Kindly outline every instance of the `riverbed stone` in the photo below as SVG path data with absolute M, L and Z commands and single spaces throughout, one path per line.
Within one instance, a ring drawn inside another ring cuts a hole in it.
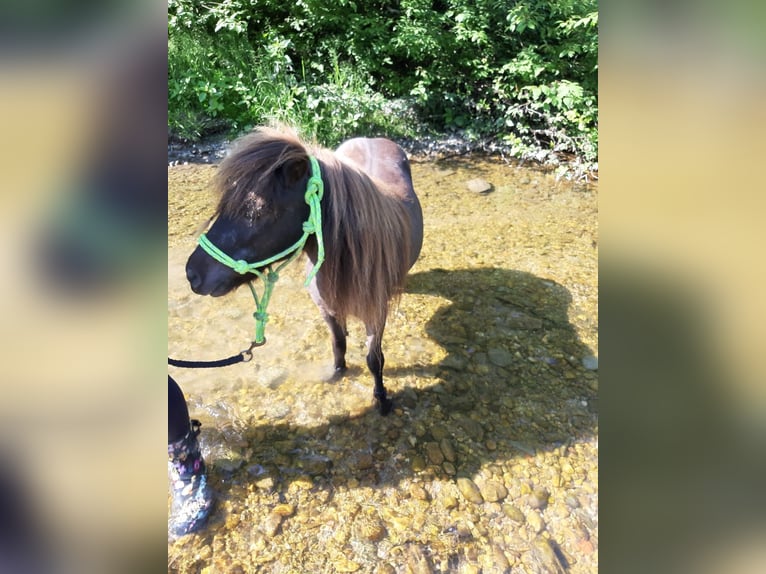
M 506 367 L 514 363 L 514 358 L 512 354 L 507 349 L 501 348 L 491 348 L 488 352 L 488 356 L 491 363 L 497 366 L 502 367 Z
M 443 454 L 445 459 L 449 462 L 454 463 L 456 460 L 456 455 L 453 447 L 450 441 L 445 438 L 439 442 L 440 449 Z
M 465 182 L 465 184 L 467 189 L 473 193 L 482 194 L 489 193 L 492 189 L 492 184 L 486 180 L 481 178 L 474 178 Z
M 516 522 L 521 523 L 525 522 L 526 518 L 524 514 L 520 509 L 515 506 L 511 504 L 503 504 L 502 508 L 503 512 L 507 517 Z
M 439 465 L 444 461 L 445 457 L 441 449 L 439 444 L 435 442 L 428 442 L 425 446 L 426 450 L 426 454 L 428 459 L 431 464 Z
M 502 500 L 507 496 L 508 492 L 505 486 L 500 482 L 493 480 L 487 480 L 479 483 L 480 492 L 484 500 L 488 502 L 497 502 Z
M 532 492 L 528 497 L 528 502 L 530 506 L 534 509 L 544 509 L 548 505 L 549 497 L 550 496 L 548 490 L 544 488 L 539 488 L 532 491 Z
M 466 500 L 475 504 L 480 504 L 484 502 L 483 497 L 479 488 L 474 481 L 466 477 L 461 477 L 457 479 L 457 486 L 460 492 Z

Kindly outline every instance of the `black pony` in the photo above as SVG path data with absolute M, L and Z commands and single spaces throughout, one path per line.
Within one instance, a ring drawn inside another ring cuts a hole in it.
M 267 128 L 261 128 L 237 141 L 233 149 L 220 165 L 215 180 L 215 186 L 221 195 L 214 222 L 206 234 L 206 241 L 231 261 L 241 263 L 267 260 L 297 244 L 307 254 L 309 269 L 318 269 L 311 279 L 309 290 L 332 334 L 335 372 L 339 377 L 346 369 L 347 316 L 355 316 L 364 322 L 367 334 L 367 365 L 374 378 L 374 395 L 381 413 L 388 414 L 392 405 L 383 384 L 384 357 L 381 345 L 390 302 L 402 293 L 407 273 L 419 256 L 423 237 L 422 210 L 413 188 L 409 163 L 403 150 L 391 140 L 358 138 L 346 141 L 335 151 L 308 147 L 293 134 Z M 197 294 L 220 296 L 257 277 L 252 271 L 223 263 L 210 255 L 210 251 L 198 246 L 189 258 L 185 269 L 192 289 Z M 312 213 L 306 191 L 312 177 L 312 165 L 319 168 L 324 189 L 320 204 L 322 246 L 312 234 L 303 245 L 300 241 Z

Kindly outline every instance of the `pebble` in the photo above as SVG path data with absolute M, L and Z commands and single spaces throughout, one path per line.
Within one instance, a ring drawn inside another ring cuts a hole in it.
M 528 497 L 528 502 L 531 508 L 536 509 L 544 509 L 548 505 L 549 497 L 549 492 L 543 488 L 534 490 Z
M 458 506 L 458 501 L 456 497 L 450 494 L 444 496 L 442 503 L 445 509 L 449 510 Z
M 470 438 L 478 442 L 483 440 L 484 434 L 484 429 L 480 423 L 468 417 L 463 416 L 459 421 L 459 424 Z
M 272 512 L 280 516 L 284 517 L 288 517 L 293 515 L 295 509 L 292 505 L 288 504 L 279 504 L 274 507 Z
M 356 572 L 361 566 L 357 562 L 350 560 L 344 556 L 341 555 L 333 561 L 333 567 L 335 571 L 345 573 Z
M 445 459 L 453 464 L 456 460 L 456 457 L 454 449 L 451 443 L 444 437 L 439 443 L 440 450 L 443 454 Z
M 411 467 L 413 472 L 419 472 L 425 469 L 426 467 L 425 459 L 419 454 L 416 454 L 411 457 Z
M 503 504 L 502 509 L 504 514 L 510 519 L 516 522 L 521 523 L 525 522 L 526 518 L 523 512 L 515 506 L 511 504 Z
M 465 183 L 467 189 L 473 193 L 482 194 L 489 193 L 492 189 L 492 184 L 485 180 L 480 178 L 475 178 L 470 180 Z
M 507 496 L 508 492 L 505 486 L 501 483 L 494 480 L 488 480 L 484 482 L 481 482 L 479 487 L 483 499 L 488 502 L 497 502 L 502 500 Z
M 426 454 L 429 462 L 436 465 L 440 465 L 444 461 L 445 457 L 438 443 L 434 442 L 430 442 L 425 444 Z
M 358 536 L 372 542 L 379 542 L 386 536 L 386 529 L 381 520 L 376 517 L 366 519 L 362 519 L 355 529 Z
M 457 471 L 455 465 L 449 462 L 444 462 L 442 466 L 442 468 L 447 475 L 453 476 L 455 475 Z
M 457 479 L 457 486 L 460 492 L 466 500 L 475 504 L 480 504 L 484 502 L 483 497 L 479 488 L 471 478 L 461 477 Z
M 229 514 L 226 519 L 225 524 L 226 529 L 235 529 L 240 522 L 240 516 L 237 514 Z
M 542 518 L 538 512 L 532 510 L 527 516 L 527 522 L 535 533 L 539 533 L 545 528 L 545 524 Z
M 497 366 L 501 367 L 505 367 L 509 366 L 514 363 L 514 358 L 512 353 L 505 349 L 501 348 L 492 348 L 488 350 L 488 357 L 491 363 Z
M 425 501 L 430 501 L 430 496 L 423 486 L 417 483 L 413 483 L 410 487 L 410 493 L 412 497 L 418 500 Z
M 430 429 L 431 435 L 435 440 L 439 441 L 446 438 L 450 436 L 450 432 L 444 425 L 440 424 L 434 424 Z
M 283 520 L 283 516 L 272 512 L 264 519 L 261 525 L 261 529 L 266 536 L 272 539 L 277 533 Z

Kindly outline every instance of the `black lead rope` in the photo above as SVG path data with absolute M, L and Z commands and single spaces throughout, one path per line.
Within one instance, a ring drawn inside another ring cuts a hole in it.
M 249 348 L 242 351 L 236 355 L 223 359 L 211 361 L 193 361 L 179 360 L 168 357 L 168 364 L 172 366 L 184 368 L 212 368 L 230 366 L 242 362 L 249 362 L 253 358 L 252 349 L 266 343 L 265 338 L 261 344 L 253 342 Z
M 210 361 L 193 361 L 179 360 L 168 357 L 168 364 L 175 367 L 188 368 L 211 368 L 229 366 L 246 360 L 242 354 L 237 354 L 237 355 L 220 360 Z

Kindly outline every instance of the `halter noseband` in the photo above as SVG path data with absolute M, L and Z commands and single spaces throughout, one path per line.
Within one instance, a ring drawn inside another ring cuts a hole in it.
M 241 274 L 253 273 L 264 282 L 264 292 L 260 300 L 251 280 L 248 283 L 256 304 L 256 311 L 253 315 L 256 322 L 255 336 L 251 348 L 265 344 L 264 330 L 268 317 L 266 310 L 273 288 L 279 277 L 278 273 L 298 256 L 303 249 L 308 238 L 312 233 L 316 234 L 318 249 L 316 262 L 308 274 L 304 285 L 308 286 L 317 273 L 324 260 L 324 251 L 320 203 L 324 190 L 319 164 L 315 157 L 309 156 L 312 173 L 308 180 L 304 199 L 311 209 L 308 218 L 302 225 L 303 235 L 296 243 L 284 250 L 264 260 L 252 263 L 242 260 L 235 260 L 212 243 L 204 233 L 199 237 L 198 242 L 202 249 L 215 260 Z M 289 256 L 289 258 L 280 264 L 274 271 L 271 266 L 274 262 Z M 265 275 L 260 269 L 265 268 Z

